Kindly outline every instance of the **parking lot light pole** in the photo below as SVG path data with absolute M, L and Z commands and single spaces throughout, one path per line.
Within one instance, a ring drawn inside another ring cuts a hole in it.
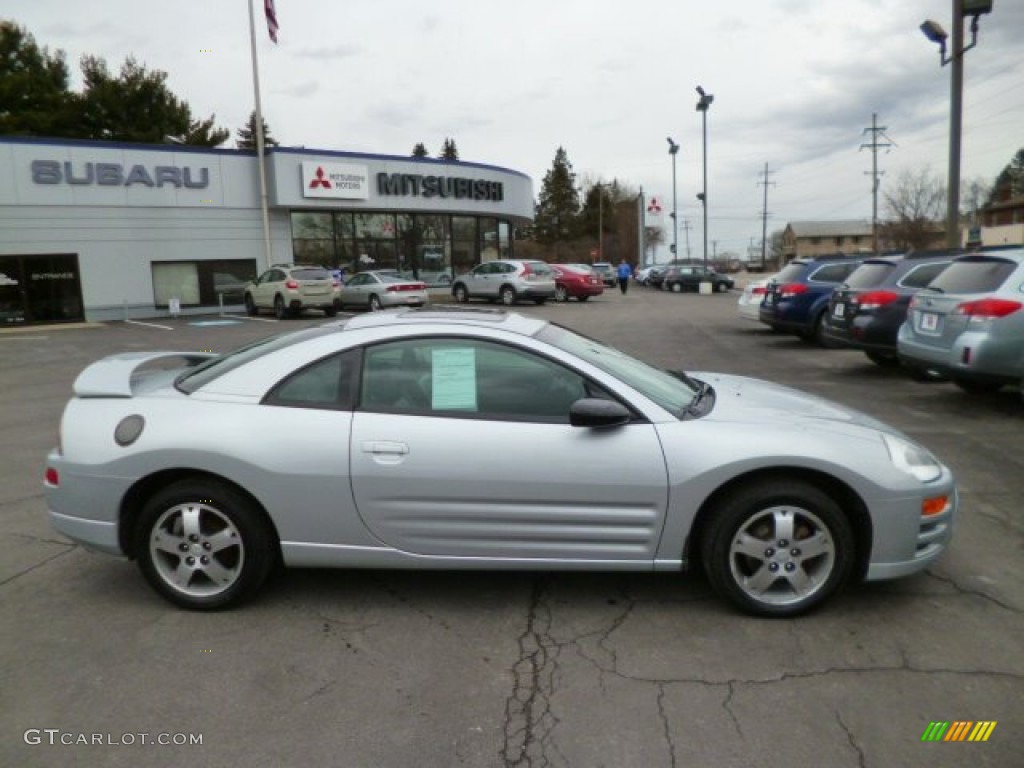
M 708 222 L 707 203 L 707 112 L 714 99 L 714 95 L 706 93 L 702 87 L 698 85 L 696 89 L 700 97 L 696 107 L 697 111 L 702 112 L 702 134 L 703 178 L 702 193 L 697 197 L 701 200 L 703 207 L 703 258 L 705 270 L 707 269 Z
M 670 137 L 667 137 L 672 164 L 672 180 L 673 202 L 671 216 L 673 224 L 673 238 L 672 251 L 673 259 L 678 258 L 678 229 L 677 208 L 676 157 L 680 146 Z
M 947 195 L 946 236 L 947 248 L 956 249 L 961 246 L 959 219 L 959 199 L 962 119 L 963 55 L 977 44 L 979 16 L 991 12 L 994 0 L 953 0 L 952 56 L 946 56 L 946 42 L 949 37 L 941 25 L 929 19 L 919 27 L 927 38 L 940 46 L 940 57 L 941 67 L 951 63 L 950 128 Z M 970 45 L 964 46 L 964 20 L 965 16 L 972 16 Z

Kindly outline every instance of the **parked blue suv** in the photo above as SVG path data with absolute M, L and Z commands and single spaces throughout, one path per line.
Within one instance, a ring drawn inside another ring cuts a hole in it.
M 832 346 L 825 334 L 823 323 L 832 292 L 839 285 L 861 264 L 865 256 L 847 256 L 839 254 L 809 258 L 797 258 L 788 263 L 767 287 L 759 312 L 759 319 L 777 331 L 796 334 L 805 340 L 816 342 L 822 346 Z

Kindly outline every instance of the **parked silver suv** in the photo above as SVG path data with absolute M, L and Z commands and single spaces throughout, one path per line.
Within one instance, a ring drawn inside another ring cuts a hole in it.
M 313 265 L 276 264 L 245 286 L 244 300 L 246 312 L 253 317 L 262 309 L 272 309 L 278 319 L 298 314 L 304 309 L 320 309 L 330 318 L 337 314 L 340 303 L 339 283 L 325 267 Z
M 1024 248 L 1011 250 L 982 252 L 958 258 L 914 297 L 910 304 L 906 322 L 901 326 L 898 337 L 898 354 L 901 361 L 912 368 L 934 371 L 947 376 L 967 392 L 994 391 L 1006 384 L 1024 384 Z
M 546 262 L 534 260 L 495 260 L 480 264 L 469 272 L 455 277 L 452 286 L 452 294 L 458 302 L 464 303 L 473 298 L 484 298 L 492 301 L 499 300 L 505 305 L 512 305 L 521 299 L 531 300 L 540 305 L 555 296 L 556 290 L 555 274 Z

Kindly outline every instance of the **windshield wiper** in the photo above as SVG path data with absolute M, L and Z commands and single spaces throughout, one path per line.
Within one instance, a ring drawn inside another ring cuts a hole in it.
M 683 411 L 683 416 L 698 416 L 702 415 L 701 404 L 708 395 L 713 395 L 713 389 L 707 382 L 694 382 L 698 384 L 698 390 L 693 398 Z

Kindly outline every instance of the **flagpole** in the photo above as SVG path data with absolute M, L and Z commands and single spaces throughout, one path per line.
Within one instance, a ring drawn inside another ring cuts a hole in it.
M 258 167 L 264 248 L 264 265 L 256 271 L 261 272 L 268 268 L 272 262 L 268 202 L 265 167 L 263 123 L 261 105 L 254 14 L 251 0 L 246 0 L 248 6 L 254 95 L 255 109 L 256 137 L 258 160 Z

